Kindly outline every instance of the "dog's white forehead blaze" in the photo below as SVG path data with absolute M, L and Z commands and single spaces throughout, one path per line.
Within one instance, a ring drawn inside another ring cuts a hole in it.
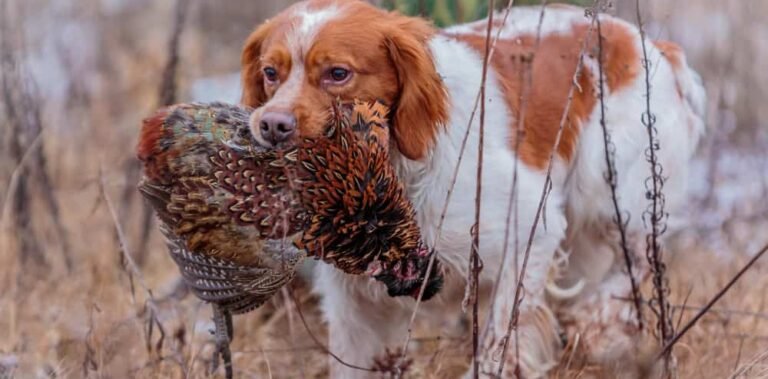
M 303 61 L 304 56 L 310 48 L 314 40 L 320 29 L 333 19 L 337 18 L 341 15 L 341 11 L 338 6 L 332 5 L 317 9 L 310 9 L 306 4 L 293 11 L 296 18 L 287 37 L 288 47 L 291 52 L 293 61 Z
M 285 80 L 265 106 L 272 109 L 291 110 L 296 98 L 300 95 L 306 76 L 306 70 L 304 66 L 305 56 L 311 47 L 318 33 L 327 23 L 340 15 L 340 9 L 334 5 L 316 9 L 312 9 L 306 4 L 300 4 L 292 11 L 290 24 L 286 36 L 286 43 L 291 56 L 291 68 Z

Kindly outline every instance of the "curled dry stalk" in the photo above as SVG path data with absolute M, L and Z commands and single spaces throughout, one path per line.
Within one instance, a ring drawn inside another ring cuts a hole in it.
M 642 63 L 645 79 L 645 110 L 642 115 L 641 120 L 646 129 L 648 137 L 648 146 L 646 150 L 646 159 L 650 166 L 650 176 L 645 180 L 646 191 L 646 198 L 651 202 L 643 215 L 644 221 L 650 224 L 650 231 L 646 236 L 646 257 L 651 267 L 653 287 L 654 285 L 651 310 L 657 315 L 656 333 L 662 345 L 668 345 L 674 335 L 674 327 L 672 321 L 672 315 L 669 308 L 669 288 L 665 264 L 663 260 L 663 251 L 660 239 L 666 228 L 667 214 L 664 209 L 665 199 L 663 192 L 664 181 L 663 170 L 657 154 L 660 144 L 655 126 L 655 116 L 651 111 L 651 78 L 650 67 L 640 6 L 640 0 L 636 0 L 636 12 L 637 22 L 640 34 L 643 57 Z M 665 372 L 669 372 L 671 360 L 670 350 L 664 349 Z
M 632 300 L 634 304 L 638 326 L 638 329 L 643 330 L 642 303 L 639 287 L 633 271 L 634 259 L 634 252 L 631 251 L 627 240 L 626 227 L 629 221 L 629 214 L 625 217 L 620 207 L 617 194 L 617 187 L 618 175 L 615 165 L 615 153 L 616 147 L 612 140 L 610 132 L 608 130 L 605 118 L 605 104 L 604 97 L 605 93 L 604 62 L 603 38 L 599 13 L 596 18 L 598 38 L 599 95 L 600 109 L 600 123 L 603 135 L 604 149 L 606 165 L 606 170 L 604 177 L 611 191 L 611 199 L 614 211 L 614 221 L 619 232 L 619 243 L 624 259 L 628 277 L 631 287 Z

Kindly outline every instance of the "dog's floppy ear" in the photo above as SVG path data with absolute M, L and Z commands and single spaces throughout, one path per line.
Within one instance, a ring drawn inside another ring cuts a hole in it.
M 267 99 L 264 91 L 263 74 L 261 70 L 261 51 L 264 41 L 272 30 L 273 22 L 267 21 L 252 32 L 246 41 L 241 56 L 241 80 L 242 92 L 241 103 L 251 107 L 257 107 L 263 104 Z
M 434 33 L 432 26 L 423 19 L 403 16 L 396 13 L 391 13 L 388 15 L 394 19 L 393 26 L 385 36 L 385 44 L 398 76 L 399 95 L 392 114 L 393 136 L 398 148 L 403 155 L 411 159 L 419 159 L 424 157 L 434 143 L 438 131 L 448 120 L 448 97 L 427 45 L 429 39 Z

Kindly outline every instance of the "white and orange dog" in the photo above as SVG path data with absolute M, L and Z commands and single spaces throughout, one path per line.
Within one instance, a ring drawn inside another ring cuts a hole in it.
M 610 189 L 604 178 L 606 163 L 600 119 L 600 81 L 596 30 L 582 8 L 551 5 L 545 9 L 538 46 L 537 37 L 541 8 L 514 7 L 506 24 L 495 16 L 492 37 L 500 32 L 487 77 L 479 253 L 484 267 L 479 277 L 483 303 L 490 307 L 482 340 L 481 373 L 495 373 L 500 359 L 506 359 L 506 378 L 518 363 L 525 377 L 541 377 L 556 364 L 562 345 L 560 328 L 566 318 L 580 329 L 585 346 L 596 359 L 615 359 L 632 347 L 632 303 L 615 299 L 629 297 L 629 284 L 617 244 Z M 382 11 L 360 0 L 312 0 L 294 5 L 258 27 L 247 40 L 242 57 L 243 103 L 256 108 L 250 126 L 259 143 L 269 146 L 291 145 L 302 136 L 317 135 L 325 123 L 324 113 L 336 99 L 382 100 L 392 106 L 393 162 L 417 211 L 423 236 L 448 269 L 444 293 L 423 305 L 422 317 L 437 325 L 459 314 L 467 276 L 474 211 L 480 116 L 471 117 L 481 84 L 487 20 L 438 30 L 425 20 Z M 649 138 L 640 117 L 645 110 L 645 75 L 640 34 L 635 26 L 601 14 L 605 120 L 614 142 L 619 205 L 630 217 L 627 228 L 630 238 L 641 243 L 646 232 L 642 215 L 648 204 L 645 181 L 651 172 L 645 156 Z M 666 205 L 672 227 L 685 200 L 688 163 L 703 129 L 704 89 L 679 48 L 672 43 L 647 41 L 651 94 L 650 103 L 660 144 L 658 158 L 664 169 Z M 390 297 L 370 279 L 348 276 L 327 265 L 318 265 L 315 288 L 322 296 L 322 308 L 329 327 L 329 348 L 348 363 L 369 367 L 374 357 L 403 344 L 414 300 Z M 520 353 L 498 356 L 512 313 L 516 283 L 514 251 L 524 252 L 545 181 L 547 166 L 572 84 L 575 89 L 552 169 L 552 187 L 530 252 L 517 335 Z M 472 125 L 441 234 L 437 229 L 460 153 L 465 131 Z M 364 378 L 371 374 L 330 361 L 332 378 Z M 516 223 L 506 222 L 511 192 L 515 192 Z M 574 80 L 582 46 L 586 46 L 581 74 Z M 506 227 L 514 223 L 508 245 L 504 246 Z M 519 163 L 516 188 L 512 189 L 516 159 Z M 637 249 L 639 263 L 645 249 Z

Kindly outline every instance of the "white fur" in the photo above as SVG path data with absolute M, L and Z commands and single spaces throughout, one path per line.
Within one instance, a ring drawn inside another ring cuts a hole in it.
M 465 45 L 439 35 L 430 44 L 437 68 L 450 95 L 450 122 L 445 133 L 440 134 L 429 157 L 421 161 L 410 161 L 395 153 L 393 161 L 406 186 L 410 198 L 417 210 L 417 217 L 425 242 L 436 249 L 442 262 L 451 272 L 447 280 L 448 291 L 463 295 L 454 287 L 463 287 L 468 270 L 468 255 L 471 243 L 470 229 L 474 223 L 474 205 L 478 147 L 479 114 L 475 116 L 439 240 L 437 228 L 447 192 L 450 187 L 462 140 L 470 118 L 481 77 L 482 57 Z M 510 254 L 503 267 L 502 262 L 507 211 L 512 183 L 515 155 L 510 148 L 511 119 L 494 73 L 490 71 L 486 92 L 486 114 L 480 238 L 480 252 L 484 267 L 480 277 L 481 285 L 488 289 L 496 279 L 499 269 L 504 270 L 494 306 L 489 340 L 499 341 L 506 331 L 512 307 L 516 279 L 514 273 L 514 241 L 518 240 L 518 250 L 522 256 L 545 179 L 544 173 L 519 164 L 517 191 L 519 222 L 518 235 L 510 237 Z M 325 265 L 319 265 L 317 289 L 323 296 L 323 309 L 329 324 L 330 346 L 348 362 L 361 365 L 370 364 L 372 352 L 382 353 L 385 346 L 397 347 L 404 339 L 413 302 L 409 299 L 386 299 L 376 287 L 360 286 L 361 279 L 342 274 Z M 544 289 L 551 260 L 558 245 L 565 235 L 566 222 L 562 211 L 562 192 L 555 187 L 550 195 L 545 212 L 546 228 L 540 225 L 533 244 L 525 282 L 524 319 L 529 309 L 532 315 L 544 306 Z M 538 342 L 542 340 L 540 331 L 535 328 L 524 328 L 522 346 L 532 346 L 523 353 L 523 360 L 534 362 L 544 359 L 550 366 L 555 359 L 554 350 Z M 426 311 L 433 315 L 459 314 L 461 297 L 425 302 Z M 366 378 L 366 372 L 349 368 L 331 360 L 332 377 L 349 378 Z M 564 170 L 558 168 L 555 175 L 560 183 L 564 178 Z M 358 302 L 364 298 L 364 306 L 354 306 L 349 302 Z M 554 322 L 550 322 L 548 332 L 552 330 Z
M 513 7 L 510 11 L 507 21 L 502 27 L 500 38 L 509 39 L 523 35 L 535 35 L 538 29 L 541 13 L 541 7 Z M 568 6 L 545 7 L 544 17 L 542 21 L 541 28 L 543 35 L 555 33 L 569 33 L 573 25 L 586 20 L 582 9 Z M 450 27 L 445 29 L 446 33 L 455 34 L 486 35 L 487 20 L 480 20 L 474 22 Z M 494 20 L 501 22 L 506 11 L 499 11 L 494 14 Z M 496 36 L 499 28 L 495 25 L 492 30 L 492 36 Z
M 327 7 L 319 9 L 309 9 L 307 4 L 299 4 L 294 11 L 294 15 L 298 18 L 287 38 L 288 44 L 291 51 L 294 62 L 303 62 L 303 57 L 312 45 L 316 36 L 320 29 L 330 21 L 342 15 L 339 9 L 336 5 L 331 5 Z
M 519 327 L 520 364 L 526 377 L 542 377 L 556 363 L 560 349 L 558 322 L 545 293 L 556 270 L 560 281 L 585 282 L 581 296 L 572 291 L 554 292 L 577 298 L 559 310 L 576 318 L 577 324 L 615 322 L 612 331 L 623 330 L 621 323 L 631 323 L 626 305 L 613 303 L 613 296 L 628 296 L 627 282 L 620 272 L 622 262 L 614 246 L 615 234 L 611 229 L 613 215 L 609 189 L 604 180 L 605 162 L 598 106 L 581 128 L 577 150 L 571 163 L 556 159 L 552 176 L 553 185 L 533 242 L 527 270 Z M 414 162 L 393 151 L 393 163 L 417 212 L 417 219 L 426 243 L 436 249 L 447 271 L 445 288 L 436 298 L 423 304 L 421 318 L 433 325 L 460 314 L 471 242 L 470 229 L 474 223 L 476 172 L 478 162 L 479 112 L 472 122 L 468 140 L 441 232 L 437 229 L 459 156 L 459 152 L 481 82 L 482 57 L 463 43 L 438 35 L 428 45 L 449 96 L 450 119 L 426 158 Z M 516 156 L 509 141 L 514 114 L 507 106 L 495 71 L 488 71 L 479 253 L 484 267 L 480 276 L 483 307 L 491 306 L 485 321 L 481 372 L 495 372 L 500 358 L 508 360 L 507 371 L 515 369 L 514 356 L 497 357 L 511 315 L 517 273 L 546 178 L 544 171 L 519 162 L 517 188 L 511 188 Z M 388 348 L 399 348 L 404 340 L 414 300 L 388 297 L 381 285 L 369 279 L 346 275 L 327 265 L 317 265 L 316 289 L 322 296 L 322 309 L 329 326 L 329 348 L 346 362 L 367 367 Z M 687 164 L 702 130 L 703 88 L 687 65 L 675 72 L 649 41 L 649 60 L 657 65 L 653 69 L 651 103 L 661 144 L 659 157 L 668 178 L 664 187 L 672 225 L 677 211 L 684 203 Z M 648 137 L 639 117 L 644 112 L 645 78 L 641 75 L 621 90 L 606 93 L 606 120 L 615 144 L 620 208 L 632 214 L 628 228 L 634 242 L 640 240 L 645 232 L 641 216 L 647 205 L 644 182 L 650 171 L 644 157 Z M 545 34 L 570 32 L 574 24 L 587 22 L 581 9 L 570 7 L 548 7 L 541 31 Z M 501 36 L 506 39 L 536 32 L 540 8 L 514 8 Z M 515 195 L 518 229 L 511 231 L 507 259 L 503 258 L 506 219 L 511 190 Z M 625 334 L 611 332 L 594 338 L 595 350 L 614 352 L 614 347 L 626 347 Z M 330 358 L 331 378 L 370 378 L 369 372 L 349 368 Z M 476 34 L 485 21 L 449 28 L 448 34 Z M 568 265 L 555 264 L 555 251 L 569 251 Z M 332 18 L 329 13 L 320 12 L 307 31 Z M 494 299 L 489 296 L 501 269 L 500 282 Z M 587 59 L 585 68 L 597 72 L 596 62 Z M 683 99 L 676 92 L 676 83 L 683 90 Z M 635 28 L 620 22 L 620 27 Z M 639 36 L 635 48 L 640 51 Z

